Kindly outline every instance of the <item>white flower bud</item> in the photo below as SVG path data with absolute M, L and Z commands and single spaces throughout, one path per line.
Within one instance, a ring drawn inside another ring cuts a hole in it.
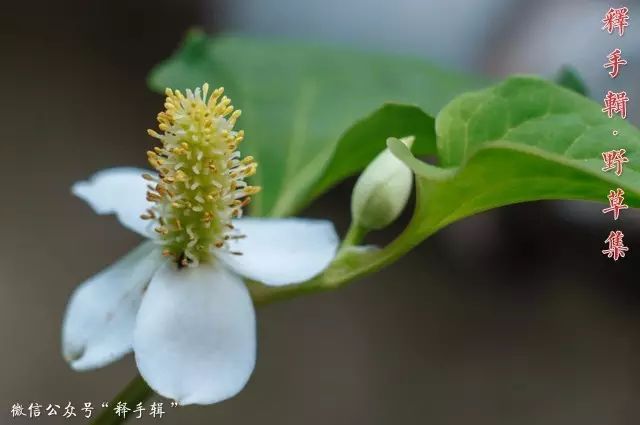
M 405 207 L 411 192 L 413 180 L 413 174 L 409 167 L 397 158 L 386 148 L 368 165 L 355 184 L 352 195 L 351 204 L 352 219 L 355 224 L 364 228 L 374 230 L 381 229 L 387 226 L 397 218 Z M 399 139 L 411 149 L 414 140 L 414 136 Z

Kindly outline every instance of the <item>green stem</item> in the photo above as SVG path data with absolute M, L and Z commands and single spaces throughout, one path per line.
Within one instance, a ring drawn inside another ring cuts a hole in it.
M 336 289 L 367 275 L 375 272 L 392 263 L 416 246 L 422 239 L 416 236 L 415 228 L 421 225 L 418 220 L 413 220 L 398 238 L 382 249 L 369 249 L 351 246 L 343 242 L 338 254 L 332 263 L 323 273 L 302 284 L 273 287 L 265 286 L 256 282 L 247 282 L 254 304 L 258 306 L 307 294 Z M 350 229 L 345 238 L 354 241 L 365 234 L 359 229 Z
M 368 232 L 368 230 L 356 223 L 352 222 L 343 241 L 342 242 L 340 250 L 346 249 L 346 247 L 359 245 L 362 241 Z
M 114 425 L 121 424 L 128 420 L 132 415 L 128 414 L 125 419 L 115 414 L 114 409 L 118 402 L 127 403 L 127 406 L 131 409 L 139 403 L 143 403 L 153 395 L 153 392 L 139 374 L 110 402 L 108 409 L 107 407 L 100 415 L 96 417 L 92 423 L 92 425 Z

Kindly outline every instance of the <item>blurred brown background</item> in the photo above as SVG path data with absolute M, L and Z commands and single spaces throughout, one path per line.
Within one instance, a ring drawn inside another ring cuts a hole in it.
M 640 419 L 640 299 L 637 278 L 640 237 L 637 215 L 624 212 L 621 224 L 631 251 L 618 265 L 599 254 L 612 223 L 597 204 L 535 203 L 504 208 L 457 223 L 429 240 L 393 266 L 340 291 L 304 297 L 259 309 L 259 352 L 257 368 L 247 388 L 236 398 L 214 406 L 167 409 L 164 424 L 411 424 L 632 425 Z M 25 1 L 3 5 L 0 15 L 0 124 L 2 203 L 0 209 L 0 337 L 0 423 L 28 423 L 10 418 L 12 403 L 75 404 L 110 400 L 136 372 L 132 357 L 96 372 L 71 372 L 60 355 L 60 323 L 68 296 L 76 285 L 135 246 L 139 238 L 121 227 L 113 217 L 98 217 L 69 193 L 70 184 L 103 168 L 120 165 L 145 166 L 145 151 L 153 142 L 145 133 L 161 106 L 161 97 L 146 89 L 145 78 L 151 66 L 170 55 L 189 26 L 202 25 L 212 32 L 223 30 L 341 40 L 351 44 L 410 51 L 457 68 L 484 72 L 497 76 L 516 71 L 550 73 L 566 62 L 578 65 L 597 98 L 605 83 L 600 52 L 613 48 L 598 27 L 607 2 L 489 0 L 421 1 L 403 0 L 388 14 L 389 2 L 356 0 L 335 2 L 243 2 L 71 0 L 63 3 Z M 350 180 L 320 199 L 304 215 L 331 218 L 342 233 L 348 224 Z M 631 93 L 638 84 L 640 67 L 630 59 L 630 72 L 621 80 Z M 631 58 L 640 57 L 640 44 L 630 31 L 624 41 Z M 60 417 L 31 419 L 43 423 L 89 423 L 81 417 L 66 421 Z M 402 223 L 370 241 L 384 242 L 401 229 Z M 456 15 L 442 16 L 445 10 L 455 10 Z M 131 423 L 155 423 L 148 418 Z

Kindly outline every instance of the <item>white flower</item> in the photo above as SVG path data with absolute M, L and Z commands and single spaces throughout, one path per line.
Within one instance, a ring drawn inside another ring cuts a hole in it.
M 70 298 L 63 324 L 63 355 L 75 370 L 86 370 L 101 367 L 120 358 L 133 349 L 140 374 L 155 392 L 184 404 L 212 404 L 233 396 L 245 386 L 255 366 L 256 346 L 255 312 L 251 298 L 242 278 L 249 278 L 273 287 L 303 282 L 322 272 L 334 257 L 339 242 L 333 226 L 327 221 L 291 218 L 283 219 L 236 218 L 245 204 L 241 197 L 257 192 L 241 180 L 256 169 L 250 160 L 240 160 L 236 150 L 218 150 L 221 141 L 235 148 L 243 133 L 230 131 L 239 113 L 230 114 L 228 100 L 208 101 L 206 84 L 202 92 L 168 93 L 165 116 L 159 118 L 162 135 L 152 132 L 164 144 L 149 159 L 159 173 L 155 175 L 139 169 L 117 168 L 101 171 L 88 180 L 74 184 L 72 191 L 100 214 L 114 213 L 123 225 L 149 239 L 109 267 L 80 285 Z M 216 179 L 214 191 L 206 185 Z M 197 144 L 208 135 L 212 141 Z M 147 187 L 149 179 L 157 184 Z

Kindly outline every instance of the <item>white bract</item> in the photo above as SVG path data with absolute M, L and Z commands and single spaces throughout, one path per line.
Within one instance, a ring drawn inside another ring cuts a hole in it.
M 256 353 L 256 332 L 254 307 L 243 277 L 272 286 L 295 284 L 308 280 L 323 271 L 334 257 L 339 242 L 333 226 L 328 221 L 293 218 L 277 219 L 240 218 L 242 209 L 258 188 L 246 185 L 243 179 L 255 172 L 256 165 L 250 157 L 241 160 L 237 148 L 243 134 L 232 130 L 240 111 L 234 112 L 227 98 L 218 99 L 222 91 L 218 89 L 208 98 L 206 84 L 201 91 L 167 92 L 166 110 L 158 116 L 162 133 L 149 132 L 163 144 L 148 155 L 158 174 L 131 168 L 107 169 L 73 186 L 73 193 L 84 200 L 99 214 L 115 214 L 123 225 L 149 239 L 114 264 L 81 284 L 70 298 L 63 324 L 63 355 L 75 370 L 86 370 L 101 367 L 133 350 L 138 368 L 145 381 L 158 393 L 183 405 L 214 403 L 233 396 L 244 387 L 254 369 Z

